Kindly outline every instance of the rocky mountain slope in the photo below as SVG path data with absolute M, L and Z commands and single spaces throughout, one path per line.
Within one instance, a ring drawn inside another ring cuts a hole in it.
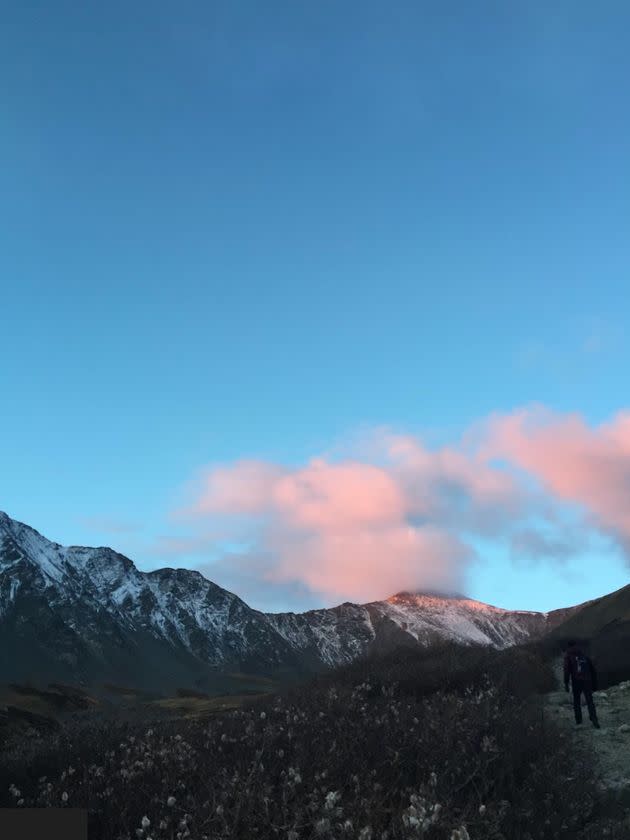
M 546 634 L 573 612 L 564 610 L 547 614 L 504 610 L 467 599 L 402 593 L 385 600 L 363 605 L 346 603 L 334 608 L 295 613 L 267 614 L 254 610 L 235 595 L 219 587 L 195 571 L 168 568 L 141 573 L 131 560 L 108 548 L 63 547 L 46 539 L 33 529 L 0 512 L 0 680 L 65 681 L 91 684 L 109 682 L 167 690 L 183 685 L 222 690 L 234 671 L 285 678 L 348 662 L 364 654 L 401 645 L 427 644 L 445 639 L 504 647 Z

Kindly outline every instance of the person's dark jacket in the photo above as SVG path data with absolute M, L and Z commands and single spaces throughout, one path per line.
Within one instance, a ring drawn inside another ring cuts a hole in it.
M 568 649 L 564 658 L 564 679 L 565 689 L 569 690 L 569 680 L 574 688 L 579 687 L 590 689 L 592 691 L 597 691 L 597 674 L 593 663 L 590 657 L 586 656 L 580 648 L 576 646 Z M 578 657 L 582 657 L 586 660 L 587 666 L 586 671 L 582 673 L 578 673 L 577 661 Z

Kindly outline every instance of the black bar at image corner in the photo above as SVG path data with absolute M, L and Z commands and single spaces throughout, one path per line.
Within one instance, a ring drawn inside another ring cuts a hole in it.
M 32 809 L 26 808 L 12 809 L 0 808 L 0 840 L 87 840 L 87 810 L 66 808 L 61 809 L 51 808 Z

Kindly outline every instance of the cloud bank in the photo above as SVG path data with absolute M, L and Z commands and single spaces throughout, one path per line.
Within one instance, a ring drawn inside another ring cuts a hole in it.
M 592 428 L 578 415 L 557 415 L 543 408 L 516 411 L 512 415 L 494 417 L 488 422 L 487 439 L 483 448 L 485 459 L 503 458 L 512 465 L 535 477 L 551 497 L 562 502 L 576 504 L 581 508 L 591 524 L 620 543 L 626 554 L 630 553 L 630 412 L 619 413 L 612 420 Z
M 332 458 L 315 457 L 300 466 L 289 466 L 258 460 L 244 460 L 205 468 L 196 483 L 194 495 L 183 514 L 204 528 L 223 532 L 225 553 L 218 566 L 264 584 L 300 588 L 328 601 L 370 601 L 404 590 L 464 591 L 468 570 L 475 559 L 478 540 L 491 540 L 505 547 L 506 555 L 560 562 L 580 550 L 582 534 L 594 531 L 609 537 L 630 555 L 630 413 L 622 413 L 600 426 L 590 426 L 580 415 L 560 415 L 539 406 L 486 418 L 449 445 L 431 449 L 421 438 L 377 429 L 362 447 L 360 457 L 351 452 Z

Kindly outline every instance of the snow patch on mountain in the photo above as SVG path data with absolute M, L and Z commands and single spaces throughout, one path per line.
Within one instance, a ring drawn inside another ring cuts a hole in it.
M 401 641 L 428 645 L 440 639 L 505 647 L 544 633 L 550 623 L 547 614 L 505 610 L 458 596 L 449 598 L 426 594 L 400 593 L 385 600 L 363 605 L 344 603 L 337 607 L 298 613 L 266 614 L 253 609 L 235 595 L 219 587 L 195 571 L 167 568 L 149 572 L 139 571 L 131 560 L 108 548 L 64 547 L 48 540 L 33 529 L 0 512 L 0 618 L 28 603 L 31 609 L 51 610 L 64 625 L 73 629 L 87 645 L 103 653 L 106 638 L 115 637 L 117 645 L 133 647 L 139 637 L 149 637 L 164 645 L 164 651 L 184 651 L 207 666 L 265 671 L 302 665 L 311 668 L 349 663 L 380 645 L 394 646 Z

